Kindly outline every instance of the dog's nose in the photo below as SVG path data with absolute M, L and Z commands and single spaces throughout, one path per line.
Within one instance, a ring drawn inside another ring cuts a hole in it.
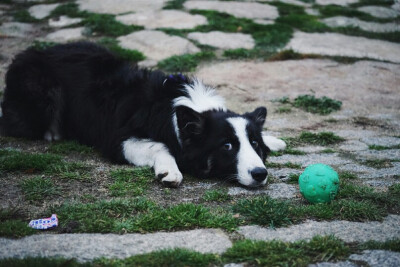
M 265 180 L 268 174 L 267 170 L 264 168 L 257 167 L 251 171 L 251 175 L 253 179 L 259 182 L 261 182 Z

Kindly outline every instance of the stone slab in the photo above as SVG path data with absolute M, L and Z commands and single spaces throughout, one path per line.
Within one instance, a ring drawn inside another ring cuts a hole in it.
M 63 43 L 78 40 L 83 38 L 83 32 L 85 28 L 83 27 L 79 27 L 77 28 L 72 28 L 62 29 L 51 33 L 46 36 L 45 39 L 49 41 Z
M 321 20 L 323 23 L 331 27 L 357 27 L 365 31 L 376 32 L 380 33 L 389 32 L 393 32 L 400 31 L 400 25 L 396 23 L 384 23 L 368 22 L 360 20 L 356 18 L 352 18 L 341 16 L 335 16 L 337 17 L 332 17 Z
M 395 178 L 400 176 L 400 163 L 398 162 L 392 162 L 393 167 L 377 169 L 356 163 L 347 164 L 337 167 L 342 171 L 348 171 L 352 172 L 357 173 L 359 178 L 366 179 L 374 179 L 391 178 Z
M 124 24 L 129 25 L 139 25 L 143 26 L 147 29 L 165 28 L 184 29 L 190 29 L 195 27 L 199 25 L 207 24 L 207 18 L 201 15 L 195 15 L 189 14 L 185 12 L 176 10 L 163 10 L 161 11 L 155 11 L 143 12 L 132 14 L 121 15 L 116 17 L 116 21 L 117 20 Z
M 187 37 L 200 43 L 200 44 L 207 45 L 223 49 L 236 49 L 241 48 L 250 49 L 254 48 L 255 42 L 251 35 L 247 34 L 239 33 L 226 33 L 218 31 L 210 31 L 212 32 L 205 33 L 197 32 L 189 33 Z
M 388 8 L 379 6 L 363 6 L 358 8 L 358 10 L 362 12 L 367 13 L 375 17 L 382 18 L 395 18 L 400 15 L 400 13 L 397 11 L 393 9 Z
M 316 4 L 323 5 L 336 5 L 345 6 L 351 4 L 356 3 L 360 0 L 315 0 Z
M 196 76 L 217 88 L 221 94 L 226 98 L 228 107 L 240 112 L 244 112 L 261 105 L 268 105 L 271 100 L 286 96 L 293 99 L 302 94 L 313 94 L 317 97 L 326 96 L 343 102 L 342 110 L 353 109 L 352 116 L 359 112 L 370 114 L 374 113 L 374 109 L 381 111 L 389 109 L 397 113 L 400 108 L 400 96 L 398 88 L 400 81 L 400 65 L 373 61 L 359 61 L 353 64 L 341 64 L 328 60 L 309 59 L 305 60 L 293 60 L 274 62 L 250 62 L 228 61 L 200 66 L 196 72 Z M 271 121 L 281 122 L 269 130 L 280 130 L 284 128 L 292 128 L 303 127 L 308 121 L 312 121 L 315 115 L 303 112 L 294 112 L 284 117 L 269 112 L 265 127 L 271 127 Z M 366 137 L 367 130 L 340 130 L 352 139 Z M 247 102 L 248 96 L 252 96 L 255 101 Z M 336 127 L 335 132 L 339 131 Z
M 40 4 L 42 5 L 37 5 L 31 6 L 28 10 L 31 16 L 37 19 L 42 19 L 50 15 L 50 14 L 54 9 L 60 5 L 61 4 Z
M 362 159 L 381 159 L 396 160 L 400 160 L 400 149 L 390 149 L 386 150 L 371 150 L 359 151 L 356 155 L 357 158 Z
M 350 255 L 349 259 L 358 263 L 363 263 L 368 266 L 373 267 L 381 267 L 388 266 L 386 267 L 396 266 L 400 266 L 400 253 L 398 252 L 389 251 L 381 250 L 366 250 L 359 254 L 354 254 Z
M 199 230 L 164 233 L 162 232 L 150 234 L 127 234 L 123 235 L 109 234 L 56 234 L 58 235 L 47 234 L 35 235 L 19 239 L 14 239 L 0 238 L 0 258 L 51 257 L 75 258 L 80 262 L 92 261 L 91 260 L 102 257 L 109 258 L 124 258 L 136 255 L 164 249 L 184 248 L 196 251 L 202 253 L 222 253 L 232 246 L 228 236 L 220 230 L 214 229 L 197 229 Z
M 255 19 L 270 19 L 274 20 L 280 16 L 276 7 L 265 4 L 258 3 L 254 2 L 239 2 L 231 1 L 227 2 L 213 1 L 186 1 L 183 6 L 187 9 L 213 10 L 221 12 L 227 13 L 236 17 L 242 18 Z
M 238 232 L 248 239 L 269 241 L 274 240 L 281 240 L 287 242 L 294 242 L 300 240 L 308 240 L 317 235 L 325 236 L 328 235 L 333 235 L 341 239 L 346 242 L 364 242 L 372 240 L 383 242 L 392 239 L 400 238 L 400 215 L 390 215 L 385 218 L 383 222 L 371 221 L 373 222 L 359 222 L 339 221 L 321 222 L 310 220 L 308 220 L 304 223 L 283 228 L 278 228 L 274 229 L 257 226 L 243 226 L 239 228 Z
M 50 18 L 48 22 L 50 27 L 52 27 L 56 28 L 69 26 L 75 24 L 79 23 L 83 20 L 80 18 L 71 18 L 67 16 L 61 16 L 57 18 Z
M 256 189 L 250 190 L 247 188 L 237 187 L 233 187 L 229 188 L 228 193 L 228 194 L 232 196 L 245 195 L 249 196 L 254 195 L 267 195 L 271 197 L 272 198 L 286 198 L 288 199 L 296 197 L 299 192 L 299 191 L 296 186 L 283 183 L 273 183 L 275 184 L 270 184 L 267 189 Z
M 312 33 L 296 32 L 291 40 L 284 49 L 291 49 L 299 53 L 312 54 L 317 54 L 331 56 L 340 56 L 362 58 L 368 58 L 387 61 L 396 63 L 400 63 L 400 44 L 379 40 L 370 39 L 362 37 L 347 36 L 345 35 L 334 33 Z
M 377 145 L 389 147 L 400 145 L 400 138 L 387 136 L 385 137 L 365 137 L 360 140 L 368 145 Z
M 27 23 L 13 22 L 4 22 L 0 27 L 0 35 L 2 36 L 15 37 L 25 37 L 34 30 L 32 25 Z
M 121 14 L 130 12 L 134 12 L 138 13 L 150 11 L 155 10 L 161 10 L 164 5 L 168 0 L 150 0 L 152 1 L 146 0 L 78 0 L 76 3 L 78 4 L 80 9 L 96 13 L 113 14 Z
M 313 164 L 319 163 L 331 165 L 340 165 L 347 164 L 353 162 L 348 159 L 347 159 L 340 157 L 338 153 L 333 153 L 329 154 L 317 154 L 295 155 L 284 155 L 277 157 L 272 157 L 268 160 L 273 163 L 279 163 L 283 164 L 289 162 L 297 164 L 299 164 L 303 167 L 307 167 L 308 165 Z
M 118 37 L 118 40 L 121 47 L 128 49 L 135 49 L 140 51 L 149 59 L 158 61 L 175 55 L 180 55 L 189 53 L 195 53 L 200 52 L 200 49 L 198 48 L 192 43 L 186 39 L 176 36 L 170 36 L 160 31 L 145 30 L 132 33 L 128 35 Z
M 360 151 L 369 149 L 367 145 L 365 143 L 355 140 L 351 140 L 340 143 L 342 144 L 338 147 L 340 150 L 347 151 Z

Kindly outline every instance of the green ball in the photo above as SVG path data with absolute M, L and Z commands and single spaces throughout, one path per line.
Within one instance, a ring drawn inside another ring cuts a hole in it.
M 339 178 L 337 173 L 334 169 L 327 165 L 323 164 L 314 164 L 308 166 L 300 176 L 299 179 L 300 192 L 309 202 L 314 203 L 322 203 L 329 202 L 333 200 L 337 194 L 339 187 Z

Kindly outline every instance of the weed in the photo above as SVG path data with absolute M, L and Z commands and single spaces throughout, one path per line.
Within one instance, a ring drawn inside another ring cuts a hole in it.
M 140 51 L 128 49 L 123 48 L 119 46 L 117 41 L 112 38 L 106 37 L 99 40 L 98 43 L 99 44 L 104 46 L 121 58 L 132 62 L 136 62 L 141 61 L 145 59 L 145 57 Z
M 293 110 L 289 107 L 279 107 L 276 111 L 276 113 L 281 113 L 279 114 L 285 113 L 289 113 Z
M 259 225 L 263 225 L 273 227 L 279 227 L 291 224 L 292 220 L 289 218 L 290 210 L 290 206 L 289 202 L 272 199 L 268 197 L 258 197 L 253 199 L 243 199 L 233 206 L 233 211 L 238 213 L 246 217 L 250 221 Z
M 194 70 L 200 62 L 201 61 L 214 59 L 215 55 L 213 52 L 198 52 L 200 53 L 192 54 L 187 54 L 179 56 L 173 56 L 169 58 L 163 60 L 158 63 L 158 67 L 168 72 L 189 72 Z
M 51 153 L 64 155 L 72 153 L 86 154 L 90 154 L 94 152 L 93 148 L 83 145 L 82 145 L 75 141 L 62 141 L 60 142 L 54 142 L 50 144 L 48 151 L 49 152 Z
M 315 96 L 311 95 L 299 95 L 294 101 L 294 106 L 302 109 L 308 112 L 321 114 L 322 115 L 326 115 L 338 110 L 340 110 L 342 103 L 341 101 L 334 100 L 327 97 L 317 98 Z
M 393 251 L 400 252 L 400 239 L 394 239 L 381 243 L 383 242 L 372 241 L 374 240 L 366 242 L 359 245 L 359 249 L 364 250 L 368 249 L 373 250 L 371 249 L 378 250 L 388 250 Z
M 1 221 L 0 224 L 0 236 L 3 237 L 9 237 L 16 238 L 23 237 L 29 235 L 35 234 L 36 232 L 35 230 L 29 227 L 27 223 L 20 220 L 7 220 L 5 221 Z M 0 264 L 1 266 L 1 262 L 0 260 Z M 9 265 L 4 265 L 7 266 Z
M 39 41 L 35 40 L 30 47 L 34 48 L 35 49 L 40 51 L 45 50 L 57 44 L 53 42 Z
M 39 21 L 41 21 L 37 19 L 33 17 L 32 17 L 28 11 L 29 10 L 22 9 L 24 10 L 19 10 L 14 12 L 13 16 L 15 21 L 19 22 L 28 23 L 34 23 Z
M 231 199 L 231 197 L 226 190 L 209 190 L 204 193 L 203 198 L 206 201 L 211 201 L 222 202 L 227 201 Z
M 236 242 L 233 247 L 228 249 L 222 256 L 225 262 L 244 262 L 264 266 L 308 266 L 310 263 L 324 261 L 337 260 L 346 258 L 350 253 L 350 249 L 340 240 L 331 236 L 322 237 L 317 236 L 308 241 L 300 241 L 293 243 L 288 243 L 280 241 L 255 241 L 245 240 Z
M 288 25 L 299 30 L 306 32 L 324 32 L 328 30 L 329 28 L 328 26 L 318 20 L 318 17 L 312 15 L 304 14 L 292 14 L 287 16 L 279 17 L 276 21 L 276 22 Z
M 167 266 L 185 267 L 186 266 L 212 266 L 220 262 L 219 257 L 213 254 L 204 254 L 197 252 L 192 251 L 185 249 L 170 249 L 168 250 L 163 250 L 150 253 L 142 255 L 135 256 L 124 259 L 105 259 L 97 260 L 94 262 L 96 266 L 146 266 L 150 267 Z
M 274 99 L 270 102 L 277 102 L 283 104 L 289 104 L 291 103 L 289 97 L 285 96 L 284 97 L 276 99 Z
M 168 208 L 158 209 L 154 209 L 150 212 L 137 216 L 133 221 L 133 231 L 146 232 L 152 232 L 162 230 L 172 230 L 189 229 L 198 227 L 213 228 L 222 228 L 230 231 L 236 229 L 238 222 L 230 213 L 222 212 L 220 214 L 216 213 L 201 205 L 197 205 L 190 203 L 185 204 L 180 204 Z
M 140 196 L 144 194 L 152 180 L 154 176 L 154 172 L 149 168 L 138 168 L 136 169 L 119 169 L 112 171 L 110 175 L 115 182 L 109 187 L 112 196 Z
M 378 169 L 387 168 L 393 167 L 393 166 L 390 160 L 384 159 L 368 159 L 362 162 L 364 165 Z
M 285 154 L 296 155 L 305 155 L 306 153 L 302 151 L 290 148 L 289 146 L 288 148 L 287 148 L 283 151 L 271 151 L 269 156 L 281 156 Z
M 49 178 L 35 177 L 34 178 L 30 178 L 23 180 L 20 184 L 21 189 L 24 194 L 26 199 L 35 201 L 42 200 L 53 195 L 59 194 L 58 189 Z
M 52 266 L 56 266 L 61 267 L 59 266 L 70 267 L 89 267 L 94 265 L 91 263 L 78 263 L 75 259 L 53 258 L 35 257 L 37 258 L 28 257 L 20 259 L 18 258 L 9 258 L 1 259 L 0 262 L 0 266 L 15 267 L 31 267 Z
M 329 154 L 336 153 L 336 151 L 332 149 L 328 148 L 323 150 L 319 153 Z
M 389 187 L 389 193 L 395 196 L 400 197 L 400 184 L 395 184 Z
M 357 175 L 353 173 L 346 171 L 342 171 L 344 172 L 339 172 L 339 177 L 340 179 L 349 180 L 357 179 Z
M 311 144 L 315 145 L 319 145 L 323 146 L 336 144 L 345 141 L 345 139 L 334 134 L 335 133 L 329 132 L 312 133 L 310 132 L 302 132 L 298 138 L 298 141 L 301 143 Z
M 400 149 L 400 145 L 389 146 L 373 145 L 369 145 L 369 147 L 368 145 L 369 149 L 374 150 L 381 150 L 396 149 Z
M 288 183 L 291 184 L 298 184 L 300 174 L 290 174 L 289 177 Z
M 172 0 L 168 1 L 164 6 L 163 9 L 183 9 L 183 4 L 187 1 L 185 0 Z

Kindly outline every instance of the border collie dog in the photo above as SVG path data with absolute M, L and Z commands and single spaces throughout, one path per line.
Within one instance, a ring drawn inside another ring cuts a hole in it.
M 182 181 L 182 172 L 191 174 L 197 177 L 209 177 L 238 182 L 244 186 L 255 187 L 266 184 L 268 174 L 264 164 L 268 151 L 283 149 L 286 143 L 272 136 L 262 136 L 262 128 L 266 118 L 267 108 L 260 107 L 251 112 L 240 115 L 228 110 L 224 105 L 224 101 L 215 91 L 198 80 L 181 75 L 167 75 L 160 71 L 151 71 L 137 68 L 115 56 L 106 49 L 91 43 L 81 42 L 55 46 L 44 50 L 29 49 L 16 56 L 6 75 L 6 85 L 2 106 L 1 128 L 4 135 L 35 139 L 58 140 L 62 139 L 75 140 L 83 144 L 97 148 L 106 157 L 115 162 L 153 167 L 156 175 L 168 186 L 178 186 Z

